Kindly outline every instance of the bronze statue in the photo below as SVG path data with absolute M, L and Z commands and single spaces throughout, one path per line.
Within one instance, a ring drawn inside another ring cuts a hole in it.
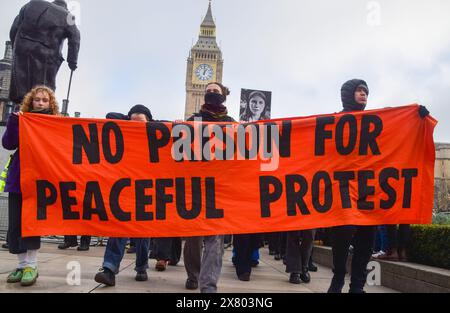
M 74 22 L 73 18 L 68 11 L 66 2 L 63 0 L 56 0 L 52 3 L 41 0 L 32 0 L 22 7 L 11 28 L 10 37 L 13 47 L 13 65 L 10 92 L 10 100 L 18 104 L 22 102 L 24 95 L 36 85 L 45 85 L 55 90 L 56 86 L 55 82 L 57 73 L 64 59 L 61 52 L 64 40 L 68 38 L 68 53 L 67 60 L 69 67 L 72 71 L 76 70 L 80 43 L 80 33 Z

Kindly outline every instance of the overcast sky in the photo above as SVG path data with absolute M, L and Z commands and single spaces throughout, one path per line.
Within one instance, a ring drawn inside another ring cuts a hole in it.
M 213 0 L 212 7 L 217 29 L 217 40 L 222 50 L 224 59 L 224 84 L 230 87 L 232 93 L 227 102 L 230 114 L 238 120 L 240 88 L 272 90 L 272 118 L 290 117 L 341 111 L 340 90 L 342 83 L 351 78 L 362 78 L 368 82 L 370 93 L 368 109 L 419 103 L 427 106 L 439 123 L 435 133 L 435 141 L 450 143 L 450 0 L 381 0 L 377 1 L 355 0 Z M 144 0 L 78 0 L 79 12 L 75 12 L 79 19 L 82 38 L 78 69 L 74 75 L 69 112 L 80 111 L 83 117 L 104 117 L 107 112 L 114 111 L 126 113 L 133 104 L 142 103 L 150 107 L 156 119 L 182 119 L 184 115 L 186 63 L 190 48 L 197 40 L 202 19 L 207 12 L 208 0 L 174 0 L 166 1 Z M 0 49 L 4 51 L 4 42 L 8 39 L 10 26 L 20 9 L 28 0 L 0 0 Z M 57 82 L 57 94 L 60 104 L 66 95 L 70 71 L 65 63 L 60 70 Z

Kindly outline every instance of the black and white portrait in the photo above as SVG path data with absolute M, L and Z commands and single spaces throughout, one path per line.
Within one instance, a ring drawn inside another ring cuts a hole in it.
M 245 122 L 253 122 L 262 120 L 266 120 L 270 119 L 271 115 L 271 92 L 267 91 L 252 90 L 246 89 L 241 89 L 241 94 L 240 117 L 240 121 Z

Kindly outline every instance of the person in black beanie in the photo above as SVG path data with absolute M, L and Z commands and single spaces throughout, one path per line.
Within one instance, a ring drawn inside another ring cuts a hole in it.
M 129 110 L 128 114 L 119 113 L 115 112 L 111 112 L 106 115 L 106 119 L 125 120 L 130 120 L 148 122 L 154 121 L 150 110 L 145 106 L 141 104 L 138 104 L 134 106 Z
M 146 122 L 153 121 L 154 121 L 150 110 L 145 106 L 141 104 L 137 104 L 131 108 L 127 115 L 129 120 L 136 120 L 134 121 L 141 120 Z
M 108 240 L 104 256 L 102 267 L 99 272 L 95 275 L 94 280 L 99 283 L 109 286 L 115 286 L 115 277 L 119 272 L 119 267 L 124 255 L 126 245 L 129 238 L 120 238 L 110 237 Z M 148 280 L 147 270 L 148 268 L 148 260 L 150 240 L 149 238 L 133 238 L 136 246 L 136 264 L 135 269 L 136 273 L 135 280 L 141 282 Z M 149 109 L 143 105 L 139 104 L 131 108 L 127 115 L 121 113 L 111 112 L 106 115 L 106 119 L 125 120 L 136 121 L 145 123 L 153 121 L 153 117 Z
M 146 122 L 153 121 L 153 117 L 150 110 L 145 106 L 141 104 L 133 106 L 130 110 L 127 115 L 120 113 L 112 112 L 107 114 L 106 117 L 107 119 L 130 120 Z M 60 249 L 66 249 L 77 246 L 77 236 L 64 236 L 64 242 L 57 247 Z M 80 245 L 77 250 L 80 251 L 85 251 L 89 250 L 89 246 L 91 241 L 91 236 L 82 236 L 80 240 Z
M 346 225 L 332 228 L 333 273 L 334 273 L 328 293 L 341 293 L 345 282 L 346 266 L 350 244 L 352 243 L 354 247 L 351 269 L 351 274 L 350 293 L 363 293 L 367 275 L 367 265 L 370 260 L 374 243 L 376 230 L 376 226 L 360 226 Z M 367 84 L 364 80 L 358 79 L 354 79 L 346 82 L 341 89 L 341 96 L 343 107 L 343 112 L 364 111 L 367 104 L 367 100 L 369 93 L 369 89 Z

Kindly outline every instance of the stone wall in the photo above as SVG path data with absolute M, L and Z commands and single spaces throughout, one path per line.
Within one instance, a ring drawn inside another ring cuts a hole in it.
M 435 175 L 435 202 L 434 207 L 435 211 L 440 212 L 446 212 L 450 211 L 450 144 L 440 143 L 436 143 L 436 152 Z

